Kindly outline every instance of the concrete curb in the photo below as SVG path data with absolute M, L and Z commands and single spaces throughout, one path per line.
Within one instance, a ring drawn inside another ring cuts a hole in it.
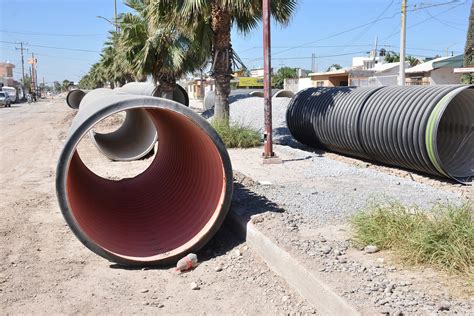
M 287 252 L 277 245 L 260 231 L 251 221 L 247 221 L 231 209 L 227 218 L 230 223 L 237 233 L 243 237 L 252 249 L 256 251 L 273 271 L 279 275 L 291 286 L 297 290 L 299 294 L 315 306 L 319 313 L 323 315 L 339 315 L 343 316 L 352 315 L 362 315 L 342 297 L 336 293 L 323 281 L 315 274 L 307 269 L 296 260 Z

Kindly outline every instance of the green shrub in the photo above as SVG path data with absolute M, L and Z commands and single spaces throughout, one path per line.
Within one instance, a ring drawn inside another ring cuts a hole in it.
M 460 206 L 448 205 L 437 205 L 428 211 L 417 208 L 407 208 L 399 203 L 392 203 L 385 205 L 373 203 L 365 210 L 355 215 L 351 221 L 354 233 L 354 241 L 360 245 L 376 245 L 382 249 L 390 249 L 408 264 L 427 264 L 432 265 L 439 269 L 464 273 L 474 276 L 474 233 L 473 210 L 472 205 L 467 203 Z
M 247 148 L 259 146 L 261 143 L 261 137 L 259 131 L 243 125 L 233 122 L 229 123 L 216 121 L 213 121 L 212 124 L 215 129 L 218 133 L 226 146 L 226 147 L 231 148 Z

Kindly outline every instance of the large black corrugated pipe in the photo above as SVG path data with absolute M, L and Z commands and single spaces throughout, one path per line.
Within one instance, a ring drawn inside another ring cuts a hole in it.
M 440 176 L 446 176 L 463 183 L 471 182 L 474 175 L 474 86 L 456 85 L 441 85 L 439 86 L 416 86 L 404 87 L 394 86 L 374 88 L 350 88 L 346 87 L 328 88 L 309 88 L 298 93 L 291 101 L 287 113 L 287 124 L 292 135 L 299 141 L 310 146 L 323 147 L 333 151 L 374 160 L 388 164 Z
M 92 130 L 90 132 L 92 141 L 101 152 L 110 159 L 116 161 L 129 161 L 139 159 L 149 154 L 153 149 L 158 137 L 152 121 L 146 111 L 138 110 L 126 111 L 126 116 L 124 122 L 119 129 L 110 133 L 98 133 Z M 158 89 L 153 83 L 141 82 L 132 82 L 114 90 L 120 93 L 125 93 L 146 96 L 158 96 Z M 189 106 L 189 100 L 186 91 L 178 84 L 173 94 L 173 100 L 186 106 Z M 81 104 L 81 108 L 87 106 L 89 101 L 95 102 L 95 96 L 93 91 L 91 96 L 86 96 Z
M 209 241 L 221 225 L 229 209 L 232 193 L 232 167 L 227 151 L 219 136 L 207 121 L 191 110 L 173 101 L 157 98 L 118 93 L 110 90 L 89 93 L 95 96 L 88 107 L 81 108 L 73 121 L 57 166 L 56 183 L 57 197 L 63 214 L 70 228 L 83 244 L 98 255 L 116 263 L 133 266 L 144 266 L 170 264 L 189 252 L 196 251 Z M 118 181 L 103 178 L 91 171 L 83 162 L 77 150 L 78 144 L 98 122 L 116 113 L 131 110 L 144 111 L 149 115 L 160 137 L 158 152 L 148 169 L 136 176 Z

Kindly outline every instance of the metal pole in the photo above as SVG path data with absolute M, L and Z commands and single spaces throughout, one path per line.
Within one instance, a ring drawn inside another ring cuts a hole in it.
M 264 158 L 269 158 L 274 157 L 272 139 L 272 110 L 271 87 L 271 36 L 270 27 L 271 3 L 270 5 L 271 0 L 263 0 L 263 36 L 264 58 L 264 152 L 263 154 Z
M 401 26 L 400 47 L 400 59 L 399 76 L 399 80 L 398 85 L 403 86 L 405 85 L 405 62 L 406 40 L 406 16 L 407 0 L 402 0 L 402 13 Z
M 118 1 L 114 0 L 114 22 L 116 33 L 118 33 L 117 17 L 117 2 Z

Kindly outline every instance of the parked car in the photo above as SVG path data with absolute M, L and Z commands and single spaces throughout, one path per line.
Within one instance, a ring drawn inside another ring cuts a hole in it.
M 14 87 L 7 86 L 3 86 L 2 91 L 8 93 L 8 94 L 10 97 L 11 103 L 16 103 L 18 100 L 18 90 Z
M 11 103 L 12 103 L 10 96 L 6 92 L 0 91 L 0 105 L 4 107 L 11 107 Z

